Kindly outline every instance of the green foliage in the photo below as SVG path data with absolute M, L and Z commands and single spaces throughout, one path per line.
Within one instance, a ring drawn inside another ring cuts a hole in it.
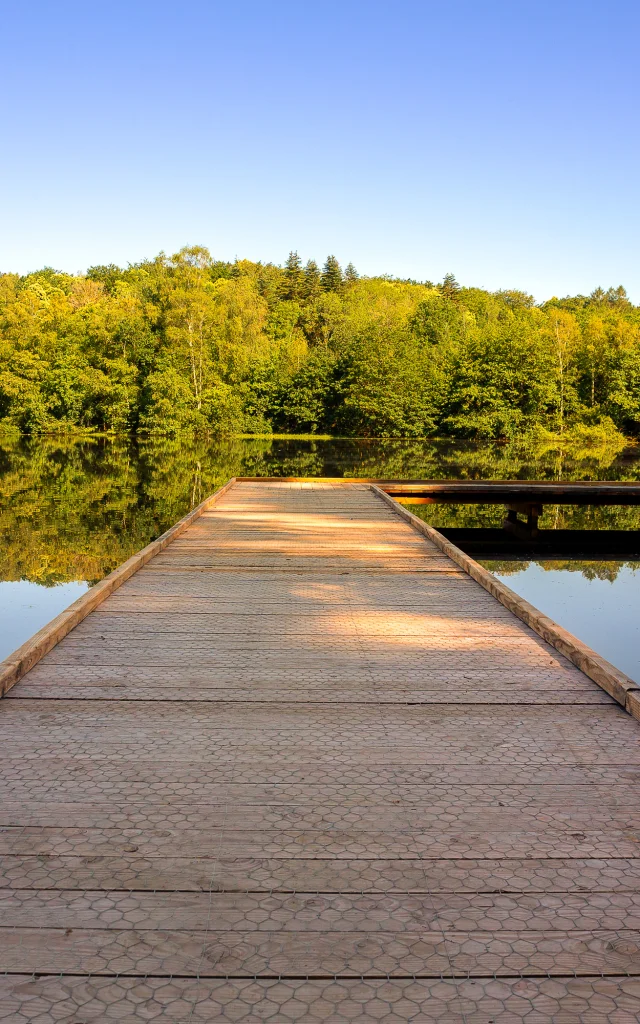
M 321 280 L 321 284 L 325 291 L 337 291 L 341 288 L 343 281 L 342 271 L 339 263 L 334 255 L 328 256 L 324 265 Z
M 334 389 L 335 359 L 327 350 L 317 350 L 310 355 L 297 372 L 286 378 L 281 385 L 274 403 L 275 409 L 273 418 L 276 429 L 283 432 L 299 431 L 307 433 L 315 433 L 321 431 L 326 421 L 332 393 Z
M 38 434 L 80 431 L 174 438 L 181 434 L 221 436 L 240 432 L 269 433 L 274 430 L 406 438 L 432 436 L 504 441 L 525 448 L 531 440 L 565 454 L 569 443 L 588 450 L 621 448 L 625 436 L 640 437 L 640 309 L 630 302 L 623 288 L 597 289 L 589 296 L 555 298 L 538 307 L 527 293 L 462 287 L 451 273 L 438 285 L 384 277 L 360 278 L 351 262 L 343 273 L 335 256 L 327 257 L 322 273 L 312 259 L 303 267 L 297 252 L 291 251 L 283 267 L 240 260 L 231 263 L 215 260 L 205 248 L 196 246 L 123 268 L 113 265 L 91 267 L 86 275 L 69 275 L 48 267 L 27 275 L 0 274 L 0 432 Z
M 442 294 L 449 299 L 454 299 L 460 290 L 460 286 L 455 277 L 452 273 L 447 273 L 444 278 L 442 283 L 439 287 Z
M 284 299 L 295 300 L 299 298 L 303 295 L 304 283 L 304 274 L 301 261 L 297 251 L 291 251 L 285 264 L 284 273 L 285 278 Z
M 352 283 L 358 280 L 359 275 L 353 263 L 351 261 L 345 269 L 344 278 L 347 283 Z
M 304 295 L 306 299 L 313 300 L 317 298 L 321 290 L 321 276 L 319 268 L 317 264 L 314 260 L 309 260 L 306 265 L 304 271 Z

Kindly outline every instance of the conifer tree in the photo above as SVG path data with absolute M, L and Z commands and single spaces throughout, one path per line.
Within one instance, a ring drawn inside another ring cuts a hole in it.
M 309 260 L 306 265 L 304 271 L 304 294 L 306 298 L 313 299 L 321 292 L 321 277 L 319 268 L 317 264 L 314 260 Z
M 626 290 L 622 285 L 621 285 L 616 288 L 610 287 L 606 294 L 607 301 L 612 305 L 630 305 Z
M 322 287 L 326 291 L 338 291 L 343 283 L 342 271 L 338 261 L 334 255 L 328 256 L 324 265 L 321 280 Z
M 460 286 L 453 273 L 447 273 L 444 278 L 442 285 L 439 286 L 442 294 L 448 298 L 454 298 L 460 290 Z
M 294 300 L 300 297 L 303 291 L 304 275 L 300 258 L 297 251 L 290 251 L 288 258 L 285 264 L 285 289 L 284 298 Z
M 350 261 L 345 270 L 345 274 L 344 274 L 346 282 L 352 283 L 358 280 L 359 275 L 353 263 Z

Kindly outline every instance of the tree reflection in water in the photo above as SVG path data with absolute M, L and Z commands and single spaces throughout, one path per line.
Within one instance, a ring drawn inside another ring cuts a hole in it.
M 171 525 L 231 476 L 319 476 L 418 479 L 640 479 L 640 459 L 635 448 L 619 455 L 597 452 L 588 457 L 572 460 L 555 452 L 522 451 L 513 445 L 486 445 L 420 440 L 333 439 L 276 437 L 237 437 L 214 442 L 189 437 L 132 445 L 124 439 L 53 437 L 0 442 L 0 580 L 27 580 L 49 587 L 72 581 L 97 581 Z M 561 510 L 544 510 L 566 528 L 588 528 L 587 523 L 619 528 L 639 528 L 640 508 L 595 509 L 566 507 Z M 501 506 L 423 505 L 414 510 L 436 525 L 494 525 L 503 515 Z

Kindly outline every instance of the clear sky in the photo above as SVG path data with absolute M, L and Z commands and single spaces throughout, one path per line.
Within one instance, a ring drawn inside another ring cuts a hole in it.
M 640 101 L 639 72 L 640 4 L 635 0 L 420 0 L 228 1 L 103 0 L 0 2 L 0 74 L 3 102 L 0 171 L 0 269 L 24 272 L 46 264 L 75 273 L 94 263 L 129 263 L 189 244 L 205 244 L 218 259 L 240 257 L 282 263 L 291 248 L 320 262 L 331 252 L 365 272 L 438 280 L 451 270 L 463 284 L 526 289 L 540 299 L 624 283 L 635 302 L 640 302 Z

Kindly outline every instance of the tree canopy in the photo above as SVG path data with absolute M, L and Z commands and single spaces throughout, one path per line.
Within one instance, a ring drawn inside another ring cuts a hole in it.
M 344 272 L 335 256 L 327 256 L 322 269 L 311 259 L 304 266 L 297 252 L 291 251 L 283 267 L 242 260 L 219 262 L 204 247 L 191 247 L 123 268 L 112 265 L 91 267 L 84 275 L 68 275 L 48 267 L 27 275 L 0 274 L 0 429 L 28 434 L 83 430 L 124 434 L 176 436 L 184 432 L 216 435 L 281 431 L 388 437 L 448 436 L 477 439 L 511 439 L 534 429 L 558 435 L 575 427 L 618 430 L 631 437 L 640 435 L 640 308 L 630 302 L 623 287 L 598 288 L 589 295 L 553 299 L 538 306 L 528 294 L 511 290 L 493 292 L 462 286 L 450 272 L 440 284 L 359 275 L 351 262 Z

